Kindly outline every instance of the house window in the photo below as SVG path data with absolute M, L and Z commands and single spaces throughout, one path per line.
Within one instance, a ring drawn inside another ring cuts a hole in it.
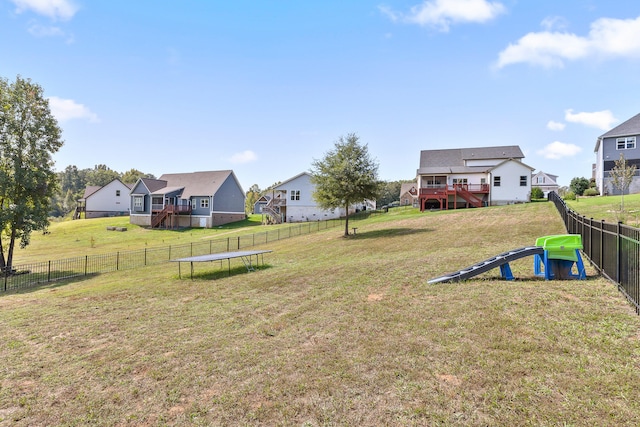
M 134 199 L 134 208 L 137 210 L 142 210 L 143 208 L 143 197 L 141 196 L 135 196 Z
M 116 196 L 119 197 L 120 197 L 120 190 L 116 190 Z
M 636 141 L 635 137 L 628 137 L 624 138 L 617 138 L 616 142 L 617 146 L 617 150 L 631 149 L 635 149 L 636 147 Z
M 524 186 L 526 187 L 528 182 L 527 177 L 528 176 L 520 176 L 520 186 Z
M 545 181 L 545 177 L 537 177 L 537 183 L 544 183 Z
M 467 178 L 453 178 L 453 185 L 460 184 L 466 185 L 468 181 Z
M 494 176 L 493 179 L 493 183 L 494 187 L 499 187 L 501 184 L 501 177 L 499 176 Z
M 209 199 L 207 198 L 202 198 L 200 201 L 200 207 L 203 208 L 208 208 L 209 206 Z
M 300 190 L 292 190 L 291 193 L 291 199 L 292 201 L 296 200 L 300 200 Z

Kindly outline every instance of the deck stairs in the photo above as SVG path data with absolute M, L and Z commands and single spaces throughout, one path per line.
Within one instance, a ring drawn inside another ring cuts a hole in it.
M 470 192 L 466 189 L 460 186 L 456 186 L 456 194 L 475 207 L 483 207 L 483 201 L 481 198 Z
M 151 227 L 153 228 L 160 227 L 165 219 L 169 216 L 170 210 L 171 205 L 167 205 L 163 210 L 153 214 L 151 221 Z

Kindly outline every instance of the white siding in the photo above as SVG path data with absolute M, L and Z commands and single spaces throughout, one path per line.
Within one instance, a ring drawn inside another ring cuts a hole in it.
M 517 161 L 512 160 L 503 163 L 492 170 L 491 175 L 490 187 L 491 191 L 491 205 L 497 205 L 526 202 L 530 200 L 531 181 L 532 171 L 529 167 Z M 520 176 L 526 176 L 527 182 L 527 186 L 520 186 Z M 500 176 L 500 187 L 494 186 L 494 180 L 496 176 Z
M 488 174 L 484 173 L 476 173 L 474 174 L 470 173 L 465 174 L 456 174 L 448 175 L 447 180 L 447 184 L 453 185 L 455 178 L 459 182 L 464 179 L 466 179 L 468 184 L 479 185 L 484 183 L 488 183 Z M 485 180 L 485 182 L 482 182 L 483 177 Z
M 478 166 L 484 167 L 485 166 L 495 166 L 499 164 L 501 162 L 505 160 L 503 159 L 477 159 L 479 160 L 472 159 L 468 159 L 465 161 L 465 165 L 469 167 Z
M 603 170 L 604 169 L 603 158 L 603 151 L 604 141 L 601 141 L 598 146 L 598 150 L 596 153 L 596 160 L 595 181 L 597 188 L 601 195 L 605 194 Z
M 96 212 L 107 212 L 121 213 L 129 214 L 131 198 L 129 194 L 130 189 L 128 187 L 118 180 L 114 180 L 89 196 L 86 200 L 86 208 L 87 212 L 93 211 Z M 119 191 L 119 196 L 117 196 L 117 191 Z
M 286 222 L 299 222 L 314 221 L 338 218 L 344 214 L 343 209 L 327 210 L 321 209 L 313 198 L 313 194 L 315 187 L 311 182 L 311 175 L 304 173 L 274 188 L 279 191 L 286 190 Z M 291 198 L 293 191 L 299 191 L 300 195 L 299 200 L 292 200 Z

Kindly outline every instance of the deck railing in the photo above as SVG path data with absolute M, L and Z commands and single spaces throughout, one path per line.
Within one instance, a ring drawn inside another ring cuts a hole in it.
M 172 205 L 152 204 L 152 212 L 160 212 L 165 211 L 169 213 L 188 213 L 192 210 L 190 205 Z
M 420 196 L 424 195 L 441 194 L 444 192 L 454 192 L 459 189 L 461 190 L 465 190 L 471 193 L 489 193 L 489 184 L 444 184 L 442 185 L 429 185 L 425 187 L 420 188 Z

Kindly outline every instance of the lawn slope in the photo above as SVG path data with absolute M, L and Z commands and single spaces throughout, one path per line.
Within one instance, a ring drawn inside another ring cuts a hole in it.
M 269 268 L 210 281 L 208 271 L 219 269 L 220 264 L 196 265 L 196 280 L 179 280 L 175 263 L 106 275 L 0 297 L 0 426 L 65 425 L 360 425 L 640 425 L 640 364 L 639 319 L 612 284 L 595 276 L 590 268 L 588 281 L 544 281 L 533 277 L 533 259 L 518 260 L 511 266 L 517 281 L 502 281 L 497 269 L 469 282 L 428 285 L 427 280 L 505 251 L 533 244 L 538 236 L 565 232 L 561 222 L 550 202 L 502 207 L 426 213 L 396 211 L 358 222 L 358 234 L 345 239 L 340 228 L 275 242 L 263 248 L 275 251 L 263 257 Z

